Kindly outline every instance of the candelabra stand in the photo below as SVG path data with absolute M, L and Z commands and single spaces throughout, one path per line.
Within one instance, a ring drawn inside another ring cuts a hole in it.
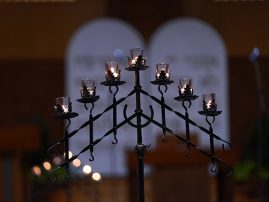
M 174 99 L 181 102 L 185 111 L 185 115 L 173 109 L 165 103 L 164 93 L 167 91 L 169 84 L 173 83 L 170 77 L 169 65 L 164 63 L 157 64 L 156 73 L 156 79 L 150 83 L 158 86 L 158 89 L 161 95 L 160 99 L 150 94 L 143 89 L 140 83 L 140 72 L 149 68 L 146 64 L 146 60 L 143 56 L 143 50 L 139 49 L 131 49 L 131 56 L 129 59 L 129 66 L 125 70 L 135 73 L 135 80 L 134 89 L 129 92 L 126 96 L 119 99 L 116 98 L 120 86 L 126 82 L 120 80 L 120 71 L 116 63 L 107 63 L 105 72 L 106 80 L 100 84 L 109 87 L 110 94 L 113 94 L 113 101 L 111 105 L 104 109 L 104 111 L 94 116 L 93 113 L 94 103 L 100 98 L 96 93 L 96 88 L 93 81 L 85 80 L 81 81 L 81 98 L 76 101 L 84 104 L 86 111 L 88 108 L 87 104 L 91 104 L 89 119 L 77 129 L 69 133 L 66 131 L 71 122 L 71 118 L 75 118 L 79 114 L 72 112 L 71 103 L 68 99 L 68 104 L 56 100 L 55 113 L 57 118 L 68 120 L 64 137 L 49 149 L 49 154 L 57 153 L 57 147 L 61 144 L 65 144 L 64 150 L 65 156 L 64 161 L 49 174 L 51 180 L 56 180 L 56 176 L 55 171 L 60 168 L 65 168 L 68 177 L 69 175 L 69 164 L 84 152 L 90 150 L 90 161 L 94 161 L 94 146 L 100 143 L 106 137 L 112 134 L 114 139 L 112 144 L 118 144 L 117 134 L 117 130 L 126 124 L 136 128 L 137 140 L 135 148 L 135 152 L 137 157 L 138 201 L 144 202 L 144 155 L 150 145 L 143 145 L 142 129 L 152 123 L 160 128 L 163 133 L 163 141 L 165 141 L 166 134 L 170 134 L 186 144 L 188 149 L 196 149 L 209 158 L 213 164 L 211 171 L 214 172 L 213 166 L 218 163 L 226 168 L 230 172 L 231 170 L 224 162 L 215 155 L 214 144 L 215 139 L 231 147 L 230 143 L 226 141 L 214 134 L 211 122 L 209 121 L 209 117 L 213 117 L 212 122 L 215 120 L 215 116 L 219 115 L 221 111 L 216 111 L 215 94 L 210 96 L 204 97 L 204 102 L 203 111 L 198 112 L 206 117 L 206 121 L 209 125 L 209 129 L 204 128 L 189 118 L 188 107 L 190 109 L 192 102 L 199 97 L 193 94 L 193 90 L 191 85 L 191 81 L 185 78 L 180 81 L 179 90 L 179 96 Z M 71 157 L 68 156 L 69 146 L 69 140 L 83 128 L 89 126 L 89 144 L 77 154 Z M 111 129 L 106 132 L 101 138 L 94 139 L 93 129 L 94 123 L 97 119 L 101 118 L 103 114 L 112 110 L 112 121 L 113 125 Z M 206 134 L 208 134 L 210 139 L 210 151 L 203 150 L 198 146 L 190 141 L 190 125 L 198 128 Z M 166 124 L 166 111 L 168 111 L 185 121 L 186 131 L 186 138 L 182 137 L 174 133 Z M 155 119 L 153 106 L 149 104 L 150 116 L 144 113 L 141 106 L 141 96 L 146 96 L 159 105 L 161 109 L 161 122 Z M 127 112 L 128 105 L 124 104 L 123 113 L 124 120 L 118 123 L 117 116 L 117 106 L 122 103 L 131 96 L 135 96 L 135 112 L 128 117 Z

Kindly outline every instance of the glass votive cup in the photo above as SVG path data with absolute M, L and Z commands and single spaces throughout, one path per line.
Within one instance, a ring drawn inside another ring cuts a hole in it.
M 144 59 L 143 52 L 144 52 L 142 48 L 132 48 L 134 49 L 130 49 L 130 55 L 129 62 L 129 66 L 138 66 L 145 65 L 145 61 Z
M 192 79 L 185 77 L 183 79 L 182 77 L 179 81 L 179 95 L 182 96 L 189 96 L 193 95 L 192 83 Z
M 214 93 L 206 93 L 202 95 L 203 99 L 203 110 L 206 111 L 216 111 L 217 109 L 216 98 L 216 94 Z
M 105 65 L 105 75 L 106 81 L 119 81 L 120 79 L 120 73 L 119 64 L 117 62 L 113 61 L 109 62 L 108 61 Z
M 58 97 L 57 96 L 56 101 L 55 109 L 57 113 L 66 113 L 71 112 L 71 107 L 70 98 L 68 97 Z
M 170 75 L 169 64 L 165 63 L 158 63 L 160 64 L 156 64 L 156 80 L 161 80 L 168 81 L 170 79 Z
M 85 80 L 81 80 L 81 86 L 80 88 L 81 98 L 85 98 L 94 97 L 96 95 L 96 91 L 95 82 L 96 81 L 87 79 Z

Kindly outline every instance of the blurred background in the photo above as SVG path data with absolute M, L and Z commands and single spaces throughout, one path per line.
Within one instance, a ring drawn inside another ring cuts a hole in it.
M 233 148 L 222 155 L 223 160 L 234 168 L 233 175 L 227 176 L 220 169 L 213 175 L 208 172 L 209 160 L 198 153 L 187 159 L 177 143 L 170 141 L 164 145 L 157 139 L 157 147 L 149 152 L 145 162 L 152 167 L 153 172 L 146 176 L 145 185 L 146 201 L 181 201 L 185 202 L 196 201 L 233 201 L 238 202 L 269 201 L 268 184 L 269 174 L 268 147 L 269 141 L 267 113 L 269 79 L 265 78 L 269 75 L 269 29 L 267 25 L 269 18 L 269 2 L 265 0 L 170 0 L 163 1 L 143 0 L 60 0 L 0 0 L 0 87 L 2 112 L 0 128 L 0 201 L 9 202 L 38 201 L 69 201 L 118 201 L 136 201 L 135 157 L 132 151 L 126 151 L 126 165 L 128 169 L 128 175 L 123 177 L 115 176 L 104 176 L 99 180 L 90 175 L 78 175 L 67 181 L 62 176 L 54 183 L 47 180 L 46 172 L 51 168 L 43 165 L 47 158 L 47 149 L 63 136 L 63 126 L 53 118 L 53 107 L 55 98 L 65 94 L 65 60 L 67 47 L 73 34 L 84 24 L 102 17 L 113 17 L 127 22 L 141 33 L 147 43 L 154 31 L 169 20 L 180 17 L 191 17 L 204 21 L 213 27 L 222 37 L 227 50 L 228 68 L 228 77 L 230 138 Z M 255 69 L 249 59 L 249 54 L 256 45 L 262 53 L 259 59 L 262 89 L 258 88 Z M 265 105 L 261 109 L 261 98 Z

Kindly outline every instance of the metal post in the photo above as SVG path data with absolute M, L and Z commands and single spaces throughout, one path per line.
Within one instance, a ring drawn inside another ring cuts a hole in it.
M 144 156 L 145 148 L 147 147 L 144 147 L 142 137 L 141 118 L 142 109 L 141 108 L 140 89 L 141 89 L 140 82 L 139 70 L 136 70 L 135 73 L 135 80 L 136 100 L 136 111 L 135 111 L 137 114 L 137 145 L 135 149 L 137 156 L 137 177 L 138 183 L 137 181 L 138 191 L 138 202 L 144 202 Z

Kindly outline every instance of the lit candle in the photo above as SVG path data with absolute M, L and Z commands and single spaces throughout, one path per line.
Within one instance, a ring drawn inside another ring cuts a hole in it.
M 96 88 L 93 80 L 88 80 L 88 79 L 86 80 L 81 80 L 81 89 L 80 87 L 81 97 L 83 98 L 95 96 L 96 92 Z
M 203 110 L 206 111 L 216 111 L 217 109 L 216 98 L 216 94 L 214 93 L 209 93 L 207 94 L 203 94 Z
M 120 79 L 120 71 L 119 66 L 117 62 L 111 61 L 113 62 L 109 62 L 105 64 L 105 76 L 107 81 L 119 81 Z
M 186 78 L 187 77 L 180 79 L 179 82 L 179 87 L 178 85 L 179 90 L 179 94 L 182 96 L 189 96 L 193 95 L 192 83 L 192 79 Z
M 70 98 L 68 97 L 57 97 L 56 100 L 56 105 L 54 107 L 56 112 L 59 113 L 66 113 L 71 112 L 70 103 Z
M 131 60 L 131 65 L 135 65 L 138 58 L 139 57 L 136 57 Z
M 169 64 L 164 63 L 160 63 L 156 65 L 156 80 L 168 81 L 170 79 L 170 75 Z
M 141 65 L 139 66 L 143 65 L 141 66 L 145 65 L 145 59 L 143 57 L 143 49 L 139 48 L 132 48 L 134 49 L 130 49 L 130 55 L 129 62 L 129 66 L 136 66 L 139 65 L 137 66 Z

